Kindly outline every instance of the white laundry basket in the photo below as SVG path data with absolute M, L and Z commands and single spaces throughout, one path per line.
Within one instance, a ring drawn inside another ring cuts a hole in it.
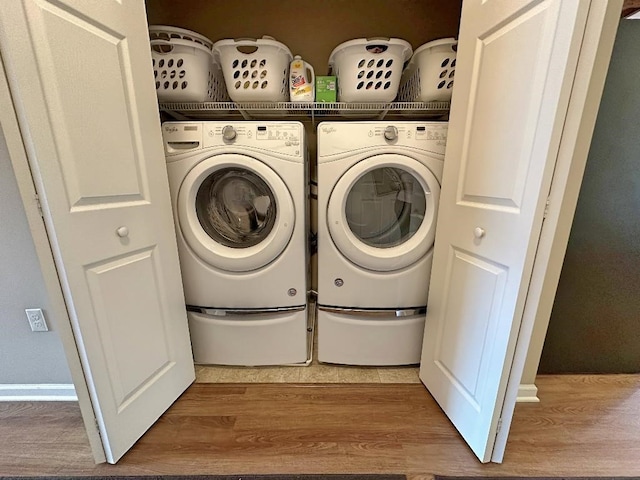
M 451 101 L 456 64 L 457 42 L 456 38 L 446 38 L 429 42 L 423 45 L 416 50 L 402 76 L 398 97 L 398 101 L 410 102 L 419 101 L 423 102 L 438 101 Z
M 272 38 L 266 36 L 259 39 L 226 39 L 218 41 L 213 45 L 213 50 L 219 57 L 228 93 L 234 102 L 284 102 L 289 100 L 289 92 L 288 77 L 289 65 L 293 57 L 288 47 Z
M 177 27 L 165 25 L 151 25 L 148 27 L 149 31 L 150 40 L 165 40 L 169 41 L 175 39 L 190 41 L 201 45 L 211 51 L 212 50 L 213 42 L 206 37 L 196 32 L 189 30 Z
M 211 49 L 213 42 L 200 34 L 176 27 L 159 25 L 149 26 L 150 42 L 156 89 L 159 102 L 214 102 L 229 101 L 221 69 Z
M 404 63 L 411 57 L 412 51 L 411 45 L 404 40 L 393 38 L 371 38 L 369 39 L 357 39 L 345 42 L 336 47 L 331 54 L 329 60 L 329 66 L 333 73 L 337 77 L 338 89 L 337 97 L 339 102 L 390 102 L 394 100 L 397 94 Z

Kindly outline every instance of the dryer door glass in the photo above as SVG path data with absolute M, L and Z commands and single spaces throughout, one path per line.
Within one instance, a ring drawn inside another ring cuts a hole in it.
M 275 199 L 273 193 L 264 180 L 255 173 L 246 169 L 234 167 L 217 170 L 206 178 L 199 187 L 196 197 L 196 211 L 199 222 L 207 234 L 215 241 L 225 246 L 233 248 L 247 248 L 258 244 L 264 240 L 273 229 L 277 212 Z
M 418 180 L 410 173 L 400 168 L 390 167 L 384 167 L 370 170 L 360 177 L 354 184 L 348 194 L 345 206 L 346 219 L 349 227 L 355 236 L 367 245 L 380 248 L 389 248 L 402 244 L 414 235 L 424 220 L 425 216 L 428 194 Z

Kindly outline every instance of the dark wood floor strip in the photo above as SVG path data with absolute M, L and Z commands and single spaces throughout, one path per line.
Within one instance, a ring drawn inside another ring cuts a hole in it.
M 125 475 L 200 474 L 204 475 L 405 473 L 409 480 L 431 480 L 433 475 L 490 476 L 640 476 L 640 375 L 584 376 L 540 376 L 537 381 L 541 403 L 517 405 L 503 465 L 479 463 L 422 385 L 288 385 L 284 384 L 246 385 L 194 384 L 185 393 L 117 465 L 94 465 L 77 404 L 70 402 L 26 402 L 0 403 L 0 475 Z

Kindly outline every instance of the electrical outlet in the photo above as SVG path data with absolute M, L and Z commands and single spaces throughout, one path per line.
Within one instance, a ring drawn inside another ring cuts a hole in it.
M 25 309 L 26 314 L 32 331 L 35 332 L 41 332 L 48 331 L 48 327 L 43 313 L 42 309 Z

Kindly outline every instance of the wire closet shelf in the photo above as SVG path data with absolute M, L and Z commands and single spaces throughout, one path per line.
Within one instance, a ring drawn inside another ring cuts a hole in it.
M 225 117 L 239 115 L 246 119 L 266 116 L 276 118 L 293 116 L 314 118 L 335 117 L 351 118 L 358 117 L 368 117 L 380 119 L 390 116 L 405 118 L 438 118 L 448 114 L 450 106 L 449 102 L 394 102 L 352 103 L 336 102 L 332 103 L 312 102 L 244 102 L 240 103 L 230 102 L 205 102 L 203 103 L 159 103 L 160 110 L 177 119 L 201 119 Z

